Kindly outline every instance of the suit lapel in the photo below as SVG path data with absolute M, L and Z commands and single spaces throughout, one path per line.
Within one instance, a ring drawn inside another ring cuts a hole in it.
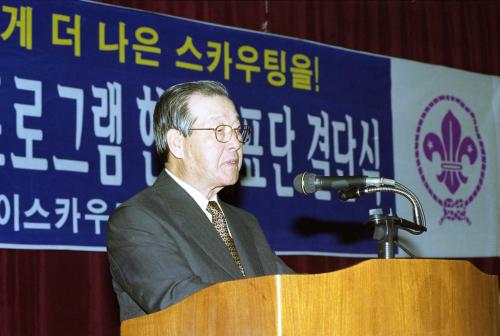
M 174 211 L 168 215 L 176 220 L 173 224 L 196 244 L 218 265 L 223 269 L 232 277 L 236 279 L 241 278 L 241 274 L 229 251 L 212 224 L 205 214 L 187 192 L 174 181 L 167 173 L 163 171 L 158 178 L 154 186 L 162 198 L 168 202 L 168 210 L 164 208 L 164 211 Z

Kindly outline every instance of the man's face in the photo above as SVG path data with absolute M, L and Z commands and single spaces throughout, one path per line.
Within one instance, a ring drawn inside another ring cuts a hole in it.
M 232 185 L 237 182 L 242 162 L 242 145 L 234 133 L 229 141 L 225 143 L 217 141 L 214 130 L 193 130 L 190 136 L 184 139 L 184 164 L 186 181 L 203 193 L 217 191 L 226 186 Z M 208 97 L 194 94 L 189 100 L 188 104 L 191 117 L 195 120 L 191 128 L 214 128 L 223 124 L 236 128 L 240 126 L 239 118 L 232 101 L 225 97 L 221 96 Z

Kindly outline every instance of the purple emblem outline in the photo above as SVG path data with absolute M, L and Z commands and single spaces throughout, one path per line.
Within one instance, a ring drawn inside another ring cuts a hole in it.
M 442 224 L 445 219 L 456 220 L 465 220 L 470 226 L 471 222 L 466 215 L 466 208 L 474 199 L 478 194 L 483 185 L 486 172 L 486 153 L 483 141 L 479 132 L 479 129 L 475 115 L 467 105 L 460 99 L 451 95 L 440 95 L 430 101 L 428 105 L 425 108 L 418 121 L 415 140 L 415 156 L 418 172 L 425 187 L 430 194 L 434 201 L 443 207 L 444 214 L 438 224 Z M 441 101 L 450 101 L 458 104 L 465 112 L 469 114 L 472 120 L 475 134 L 479 143 L 481 162 L 481 170 L 479 180 L 473 192 L 464 200 L 459 198 L 454 200 L 450 198 L 441 199 L 431 188 L 428 181 L 425 176 L 421 163 L 420 152 L 419 148 L 420 144 L 420 137 L 424 120 L 432 109 L 434 107 Z

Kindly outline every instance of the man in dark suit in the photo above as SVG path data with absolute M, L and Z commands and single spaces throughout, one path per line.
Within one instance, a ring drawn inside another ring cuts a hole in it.
M 250 128 L 241 124 L 235 107 L 223 85 L 213 81 L 199 81 L 179 84 L 169 88 L 160 98 L 154 111 L 154 128 L 156 148 L 165 165 L 154 185 L 142 191 L 118 207 L 110 218 L 107 229 L 108 253 L 113 283 L 120 307 L 120 318 L 124 320 L 163 309 L 202 289 L 218 282 L 272 274 L 294 273 L 272 251 L 255 217 L 249 213 L 219 200 L 217 195 L 220 190 L 237 182 L 242 162 L 242 146 L 249 138 Z

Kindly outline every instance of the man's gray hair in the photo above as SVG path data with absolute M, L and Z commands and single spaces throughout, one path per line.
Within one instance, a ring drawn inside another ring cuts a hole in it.
M 164 92 L 156 104 L 154 114 L 154 134 L 156 149 L 158 154 L 164 163 L 167 161 L 168 154 L 167 131 L 171 129 L 179 130 L 186 138 L 190 133 L 190 129 L 196 120 L 189 114 L 188 104 L 189 98 L 194 95 L 200 95 L 208 97 L 218 96 L 222 96 L 230 99 L 227 89 L 221 82 L 203 80 L 205 81 L 200 81 L 181 83 L 170 87 Z

